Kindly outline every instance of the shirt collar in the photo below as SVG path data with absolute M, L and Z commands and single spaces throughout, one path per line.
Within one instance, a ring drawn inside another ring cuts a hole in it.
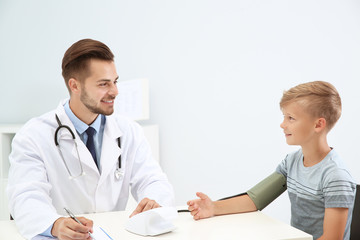
M 69 100 L 67 101 L 66 101 L 64 105 L 64 109 L 67 115 L 73 124 L 77 132 L 81 135 L 86 131 L 89 126 L 78 118 L 76 116 L 72 111 L 70 108 L 69 104 Z M 97 118 L 95 120 L 90 126 L 94 128 L 96 131 L 96 133 L 98 133 L 100 129 L 102 116 L 100 113 Z

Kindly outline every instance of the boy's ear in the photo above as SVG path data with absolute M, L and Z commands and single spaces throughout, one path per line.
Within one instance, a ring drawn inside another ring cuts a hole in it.
M 316 132 L 320 132 L 324 130 L 325 128 L 326 130 L 326 119 L 324 118 L 318 118 L 316 121 L 315 126 L 315 130 Z

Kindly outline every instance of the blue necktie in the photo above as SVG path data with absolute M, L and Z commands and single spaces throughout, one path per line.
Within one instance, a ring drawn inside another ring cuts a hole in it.
M 95 147 L 94 140 L 95 129 L 91 127 L 89 127 L 86 131 L 86 132 L 88 136 L 87 143 L 86 145 L 92 156 L 94 160 L 97 167 L 98 167 L 97 163 Z

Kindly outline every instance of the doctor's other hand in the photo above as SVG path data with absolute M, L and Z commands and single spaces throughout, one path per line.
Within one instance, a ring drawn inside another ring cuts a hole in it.
M 78 217 L 78 220 L 83 224 L 80 224 L 75 221 L 71 218 L 59 217 L 54 223 L 51 232 L 52 235 L 60 240 L 72 240 L 76 239 L 85 240 L 90 240 L 92 239 L 89 234 L 89 232 L 93 233 L 93 221 L 85 218 L 83 217 Z
M 213 201 L 205 194 L 201 192 L 197 192 L 196 195 L 200 198 L 198 199 L 187 201 L 188 209 L 195 220 L 197 220 L 211 217 L 215 215 L 215 206 Z
M 142 199 L 136 208 L 130 216 L 129 216 L 130 218 L 135 215 L 142 212 L 152 209 L 160 207 L 160 206 L 155 200 L 147 199 L 149 198 L 146 198 Z

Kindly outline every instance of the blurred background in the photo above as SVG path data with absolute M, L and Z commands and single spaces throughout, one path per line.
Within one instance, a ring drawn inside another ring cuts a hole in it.
M 329 135 L 329 142 L 343 158 L 356 181 L 360 182 L 360 139 L 360 82 L 360 1 L 313 0 L 293 1 L 243 0 L 184 0 L 180 1 L 158 0 L 61 0 L 0 0 L 0 124 L 21 124 L 34 117 L 56 108 L 61 99 L 69 97 L 61 73 L 61 63 L 64 52 L 73 43 L 83 38 L 90 38 L 102 41 L 110 47 L 115 55 L 115 63 L 121 80 L 144 78 L 149 79 L 150 119 L 138 122 L 142 124 L 158 124 L 160 133 L 160 163 L 174 187 L 177 205 L 185 205 L 187 200 L 195 198 L 195 191 L 202 191 L 215 199 L 245 191 L 273 172 L 289 151 L 297 150 L 297 146 L 287 146 L 283 133 L 279 126 L 282 120 L 279 102 L 284 90 L 303 82 L 322 80 L 332 83 L 339 90 L 343 104 L 343 113 L 338 123 Z M 289 223 L 290 205 L 286 192 L 263 212 Z

